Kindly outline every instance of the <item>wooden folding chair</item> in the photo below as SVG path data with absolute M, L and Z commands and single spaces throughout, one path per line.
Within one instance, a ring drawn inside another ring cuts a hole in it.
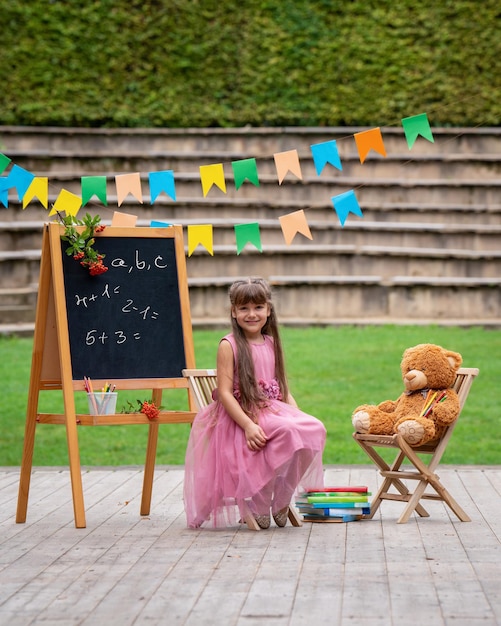
M 183 369 L 183 375 L 188 381 L 189 387 L 195 399 L 198 409 L 205 407 L 213 401 L 213 393 L 217 386 L 217 371 L 214 369 Z M 289 520 L 293 526 L 299 527 L 304 524 L 295 510 L 290 504 L 288 515 Z M 245 516 L 245 522 L 250 529 L 255 530 L 261 530 L 250 510 L 247 510 Z
M 371 512 L 369 518 L 373 517 L 383 500 L 408 502 L 397 523 L 406 523 L 414 510 L 422 517 L 429 517 L 429 514 L 419 501 L 423 499 L 436 500 L 445 502 L 460 520 L 465 522 L 471 520 L 443 485 L 435 471 L 446 449 L 456 422 L 454 422 L 446 430 L 441 438 L 420 447 L 412 447 L 398 434 L 384 436 L 353 433 L 353 437 L 377 466 L 384 480 L 371 503 Z M 453 388 L 458 394 L 461 412 L 473 382 L 479 372 L 479 368 L 459 368 Z M 398 450 L 397 455 L 390 466 L 374 448 L 392 448 Z M 408 479 L 418 481 L 415 489 L 412 493 L 401 480 Z M 427 464 L 419 455 L 431 455 Z M 429 485 L 436 493 L 424 492 Z M 389 493 L 391 487 L 395 488 L 398 493 Z M 408 470 L 409 462 L 412 467 Z

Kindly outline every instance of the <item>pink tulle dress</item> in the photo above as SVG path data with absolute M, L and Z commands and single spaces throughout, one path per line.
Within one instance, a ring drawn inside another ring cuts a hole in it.
M 193 423 L 187 448 L 185 465 L 184 502 L 188 526 L 195 529 L 203 525 L 215 527 L 233 526 L 244 519 L 247 507 L 256 515 L 270 515 L 270 507 L 274 513 L 288 506 L 295 491 L 309 488 L 320 488 L 323 484 L 322 456 L 326 435 L 325 427 L 321 421 L 282 401 L 275 371 L 273 339 L 264 334 L 265 342 L 259 345 L 251 344 L 256 377 L 269 399 L 267 406 L 260 411 L 258 421 L 268 437 L 266 446 L 257 452 L 248 449 L 243 429 L 229 416 L 221 403 L 216 400 L 198 413 Z M 236 345 L 232 333 L 222 339 L 229 341 L 236 355 Z M 238 399 L 238 380 L 234 384 L 234 395 Z

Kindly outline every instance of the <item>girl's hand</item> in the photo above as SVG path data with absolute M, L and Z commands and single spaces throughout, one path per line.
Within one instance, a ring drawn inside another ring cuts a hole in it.
M 253 451 L 261 449 L 265 447 L 267 441 L 267 437 L 261 427 L 257 424 L 251 422 L 248 427 L 245 428 L 245 435 L 248 448 Z

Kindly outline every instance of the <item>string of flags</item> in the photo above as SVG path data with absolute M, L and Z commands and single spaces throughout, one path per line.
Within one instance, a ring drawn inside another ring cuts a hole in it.
M 8 209 L 8 192 L 14 188 L 24 209 L 36 199 L 48 211 L 49 183 L 48 177 L 37 176 L 16 164 L 12 164 L 8 174 L 0 177 L 0 203 Z M 107 207 L 107 176 L 81 176 L 81 197 L 62 188 L 49 212 L 49 217 L 60 213 L 76 216 L 81 208 L 95 198 Z M 329 140 L 309 146 L 318 177 L 328 165 L 342 171 L 342 164 L 336 140 Z M 381 129 L 377 127 L 353 134 L 361 165 L 365 162 L 370 152 L 374 151 L 383 157 L 387 156 Z M 402 127 L 410 151 L 419 136 L 433 143 L 434 139 L 426 112 L 401 119 Z M 154 171 L 148 174 L 151 206 L 163 192 L 175 202 L 177 202 L 174 170 Z M 297 233 L 312 239 L 304 209 L 278 217 L 286 244 L 290 245 Z M 278 183 L 282 184 L 289 173 L 302 181 L 301 163 L 297 150 L 293 149 L 273 154 Z M 118 207 L 130 194 L 143 205 L 143 197 L 140 172 L 114 176 Z M 227 192 L 223 163 L 199 166 L 202 193 L 204 198 L 215 185 L 223 194 Z M 353 189 L 332 197 L 331 201 L 342 228 L 350 213 L 363 218 L 363 213 Z M 260 184 L 256 158 L 246 158 L 231 163 L 236 191 L 247 181 L 258 188 Z M 188 256 L 200 245 L 213 255 L 213 224 L 188 225 Z M 249 242 L 262 253 L 259 222 L 238 224 L 234 226 L 238 255 Z M 10 157 L 0 153 L 0 174 L 4 174 L 11 163 Z

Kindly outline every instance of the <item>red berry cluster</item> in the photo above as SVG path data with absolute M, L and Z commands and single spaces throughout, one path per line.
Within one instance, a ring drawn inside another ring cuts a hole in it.
M 153 402 L 143 401 L 140 412 L 146 415 L 149 420 L 154 420 L 158 418 L 160 411 Z
M 87 265 L 89 270 L 90 275 L 93 276 L 99 275 L 107 271 L 109 267 L 107 267 L 103 264 L 102 259 L 98 259 L 97 261 L 86 263 L 82 263 L 82 265 Z

